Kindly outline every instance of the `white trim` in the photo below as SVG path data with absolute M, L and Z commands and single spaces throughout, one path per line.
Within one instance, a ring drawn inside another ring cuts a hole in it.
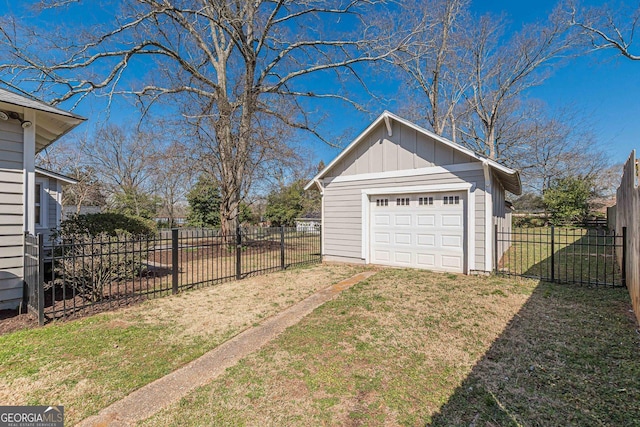
M 34 171 L 38 174 L 45 176 L 70 184 L 77 184 L 78 182 L 77 180 L 70 177 L 47 170 L 36 166 Z
M 467 219 L 466 223 L 467 245 L 467 274 L 473 270 L 476 270 L 475 265 L 475 196 L 476 182 L 459 183 L 438 185 L 427 185 L 379 188 L 361 189 L 362 238 L 362 248 L 361 255 L 367 265 L 370 261 L 370 197 L 374 195 L 403 194 L 411 194 L 428 192 L 467 191 Z
M 479 162 L 468 162 L 470 163 L 465 163 L 440 166 L 436 166 L 421 168 L 382 172 L 340 176 L 336 177 L 328 182 L 332 183 L 349 182 L 366 180 L 392 178 L 419 176 L 422 175 L 429 175 L 441 173 L 451 173 L 478 170 L 483 170 L 483 165 Z
M 35 165 L 36 143 L 36 115 L 34 110 L 25 109 L 24 114 L 24 121 L 32 121 L 32 126 L 25 129 L 23 127 L 23 172 L 24 176 L 23 193 L 23 204 L 24 208 L 23 217 L 23 230 L 31 233 L 35 233 L 35 210 L 34 206 L 35 182 Z
M 325 217 L 325 198 L 324 189 L 320 181 L 318 181 L 318 184 L 321 196 L 321 225 L 320 223 L 321 229 L 321 251 L 320 256 L 322 261 L 325 252 L 325 229 L 324 225 Z
M 387 130 L 388 136 L 391 137 L 392 137 L 392 125 L 391 121 L 390 116 L 386 115 L 385 114 L 384 119 Z
M 388 122 L 394 120 L 422 134 L 432 138 L 443 144 L 482 162 L 487 162 L 492 167 L 508 175 L 516 176 L 520 182 L 518 172 L 502 165 L 493 160 L 480 155 L 445 138 L 385 110 L 382 114 L 361 133 L 335 158 L 321 171 L 310 181 L 306 185 L 303 189 L 307 190 L 313 186 L 315 180 L 323 178 L 329 170 L 330 170 L 349 153 L 376 127 L 383 121 Z
M 492 272 L 492 260 L 493 232 L 492 221 L 493 217 L 492 184 L 492 176 L 488 162 L 483 162 L 484 175 L 485 181 L 484 189 L 485 203 L 485 272 Z

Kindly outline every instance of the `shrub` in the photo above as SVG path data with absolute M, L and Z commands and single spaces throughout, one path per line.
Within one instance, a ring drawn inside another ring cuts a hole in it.
M 73 215 L 68 219 L 61 222 L 57 236 L 66 239 L 73 237 L 86 236 L 98 236 L 102 235 L 117 236 L 124 233 L 132 236 L 143 237 L 155 235 L 156 229 L 156 224 L 151 220 L 138 217 L 129 216 L 124 214 L 108 212 L 109 213 L 101 213 L 78 215 Z
M 153 221 L 116 213 L 97 213 L 99 214 L 76 215 L 62 222 L 56 237 L 62 244 L 57 247 L 54 271 L 56 277 L 55 284 L 74 288 L 75 294 L 95 303 L 104 298 L 104 289 L 115 284 L 116 292 L 120 283 L 132 280 L 142 274 L 146 269 L 146 260 L 144 256 L 149 244 L 149 239 L 156 231 Z
M 518 228 L 530 228 L 543 227 L 547 225 L 547 222 L 545 218 L 536 216 L 513 216 L 512 223 L 513 227 Z

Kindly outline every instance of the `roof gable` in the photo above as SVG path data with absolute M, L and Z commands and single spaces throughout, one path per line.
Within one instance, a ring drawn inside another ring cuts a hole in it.
M 27 109 L 35 111 L 36 117 L 36 153 L 45 148 L 59 138 L 70 131 L 85 120 L 85 118 L 49 105 L 40 101 L 17 94 L 0 88 L 0 110 L 5 111 L 12 111 L 21 114 Z
M 433 166 L 443 166 L 461 163 L 481 162 L 490 166 L 507 191 L 518 194 L 522 191 L 518 172 L 489 159 L 387 111 L 385 111 L 357 137 L 334 159 L 306 185 L 305 190 L 318 183 L 320 179 L 341 175 L 350 175 L 422 168 Z

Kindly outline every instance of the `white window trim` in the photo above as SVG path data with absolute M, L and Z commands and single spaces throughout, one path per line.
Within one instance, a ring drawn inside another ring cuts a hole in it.
M 378 188 L 365 189 L 361 190 L 362 233 L 362 251 L 361 255 L 367 265 L 370 261 L 370 204 L 371 197 L 395 194 L 416 194 L 425 192 L 432 193 L 440 193 L 454 191 L 467 191 L 467 219 L 466 223 L 467 245 L 467 274 L 475 269 L 475 197 L 476 182 L 465 182 L 465 183 L 413 186 Z
M 34 210 L 34 221 L 36 229 L 46 229 L 48 226 L 48 216 L 49 182 L 49 178 L 35 178 L 34 193 L 33 202 Z M 35 190 L 38 184 L 40 185 L 40 210 L 42 219 L 42 223 L 38 223 L 38 218 L 35 217 Z

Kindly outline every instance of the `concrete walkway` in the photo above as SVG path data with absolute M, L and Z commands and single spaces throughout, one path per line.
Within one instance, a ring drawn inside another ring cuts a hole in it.
M 346 289 L 376 273 L 375 271 L 368 271 L 356 275 L 324 289 L 263 322 L 259 325 L 246 330 L 218 347 L 170 374 L 155 381 L 135 391 L 123 399 L 102 410 L 96 415 L 88 418 L 78 424 L 78 426 L 131 426 L 140 421 L 146 419 L 180 399 L 198 387 L 206 385 L 244 357 L 256 351 L 275 338 L 287 328 L 296 324 L 308 314 Z

